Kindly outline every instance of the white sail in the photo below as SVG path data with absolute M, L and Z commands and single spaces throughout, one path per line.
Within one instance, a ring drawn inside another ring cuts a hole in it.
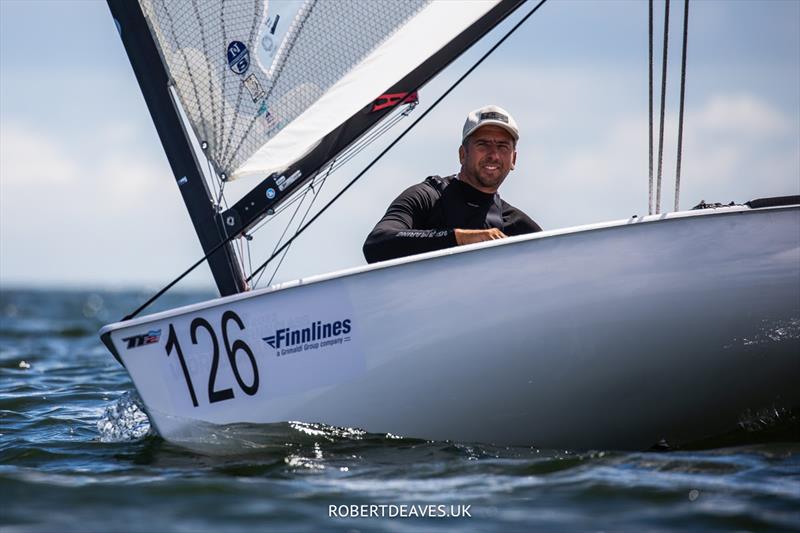
M 237 0 L 224 2 L 163 0 L 139 0 L 178 97 L 195 134 L 217 172 L 230 178 L 252 175 L 263 176 L 286 167 L 314 147 L 319 140 L 372 101 L 497 4 L 497 0 L 438 1 L 424 0 Z

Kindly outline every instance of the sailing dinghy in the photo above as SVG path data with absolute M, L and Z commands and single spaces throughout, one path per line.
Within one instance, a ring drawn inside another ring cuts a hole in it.
M 215 300 L 110 324 L 100 331 L 103 342 L 130 374 L 153 426 L 164 439 L 179 443 L 194 439 L 198 426 L 306 421 L 423 438 L 545 447 L 642 449 L 664 441 L 676 446 L 725 433 L 763 410 L 783 412 L 800 406 L 800 206 L 797 197 L 762 199 L 747 204 L 654 215 L 546 232 L 449 249 L 250 290 L 230 240 L 243 236 L 382 124 L 415 105 L 416 90 L 523 3 L 516 0 L 452 2 L 427 1 L 353 2 L 244 0 L 221 3 L 108 0 L 113 15 L 222 297 Z M 202 172 L 207 164 L 222 184 L 236 177 L 257 176 L 262 180 L 229 209 L 221 209 Z

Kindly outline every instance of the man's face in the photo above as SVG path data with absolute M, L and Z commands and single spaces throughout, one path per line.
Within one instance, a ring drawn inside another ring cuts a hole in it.
M 493 125 L 486 125 L 473 132 L 459 149 L 459 156 L 461 164 L 461 175 L 462 179 L 477 189 L 487 193 L 495 193 L 508 174 L 514 167 L 516 156 L 515 143 L 513 137 L 503 128 Z

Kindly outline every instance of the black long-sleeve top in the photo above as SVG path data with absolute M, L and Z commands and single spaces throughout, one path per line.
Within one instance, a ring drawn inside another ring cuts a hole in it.
M 512 236 L 541 231 L 540 226 L 524 213 L 496 196 L 482 192 L 453 176 L 445 178 L 435 176 L 408 188 L 392 202 L 383 218 L 379 221 L 367 238 L 363 248 L 365 259 L 370 263 L 457 246 L 454 229 L 487 229 L 501 224 L 492 224 L 492 208 L 502 213 L 502 227 L 498 227 L 505 235 Z

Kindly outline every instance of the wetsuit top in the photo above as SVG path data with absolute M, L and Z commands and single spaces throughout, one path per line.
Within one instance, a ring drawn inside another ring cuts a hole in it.
M 368 236 L 363 247 L 363 253 L 368 263 L 392 259 L 457 246 L 454 229 L 487 229 L 496 227 L 508 236 L 512 236 L 541 231 L 541 227 L 524 213 L 501 199 L 498 194 L 489 194 L 480 191 L 454 176 L 447 177 L 431 176 L 421 183 L 409 187 L 392 202 L 386 213 Z

